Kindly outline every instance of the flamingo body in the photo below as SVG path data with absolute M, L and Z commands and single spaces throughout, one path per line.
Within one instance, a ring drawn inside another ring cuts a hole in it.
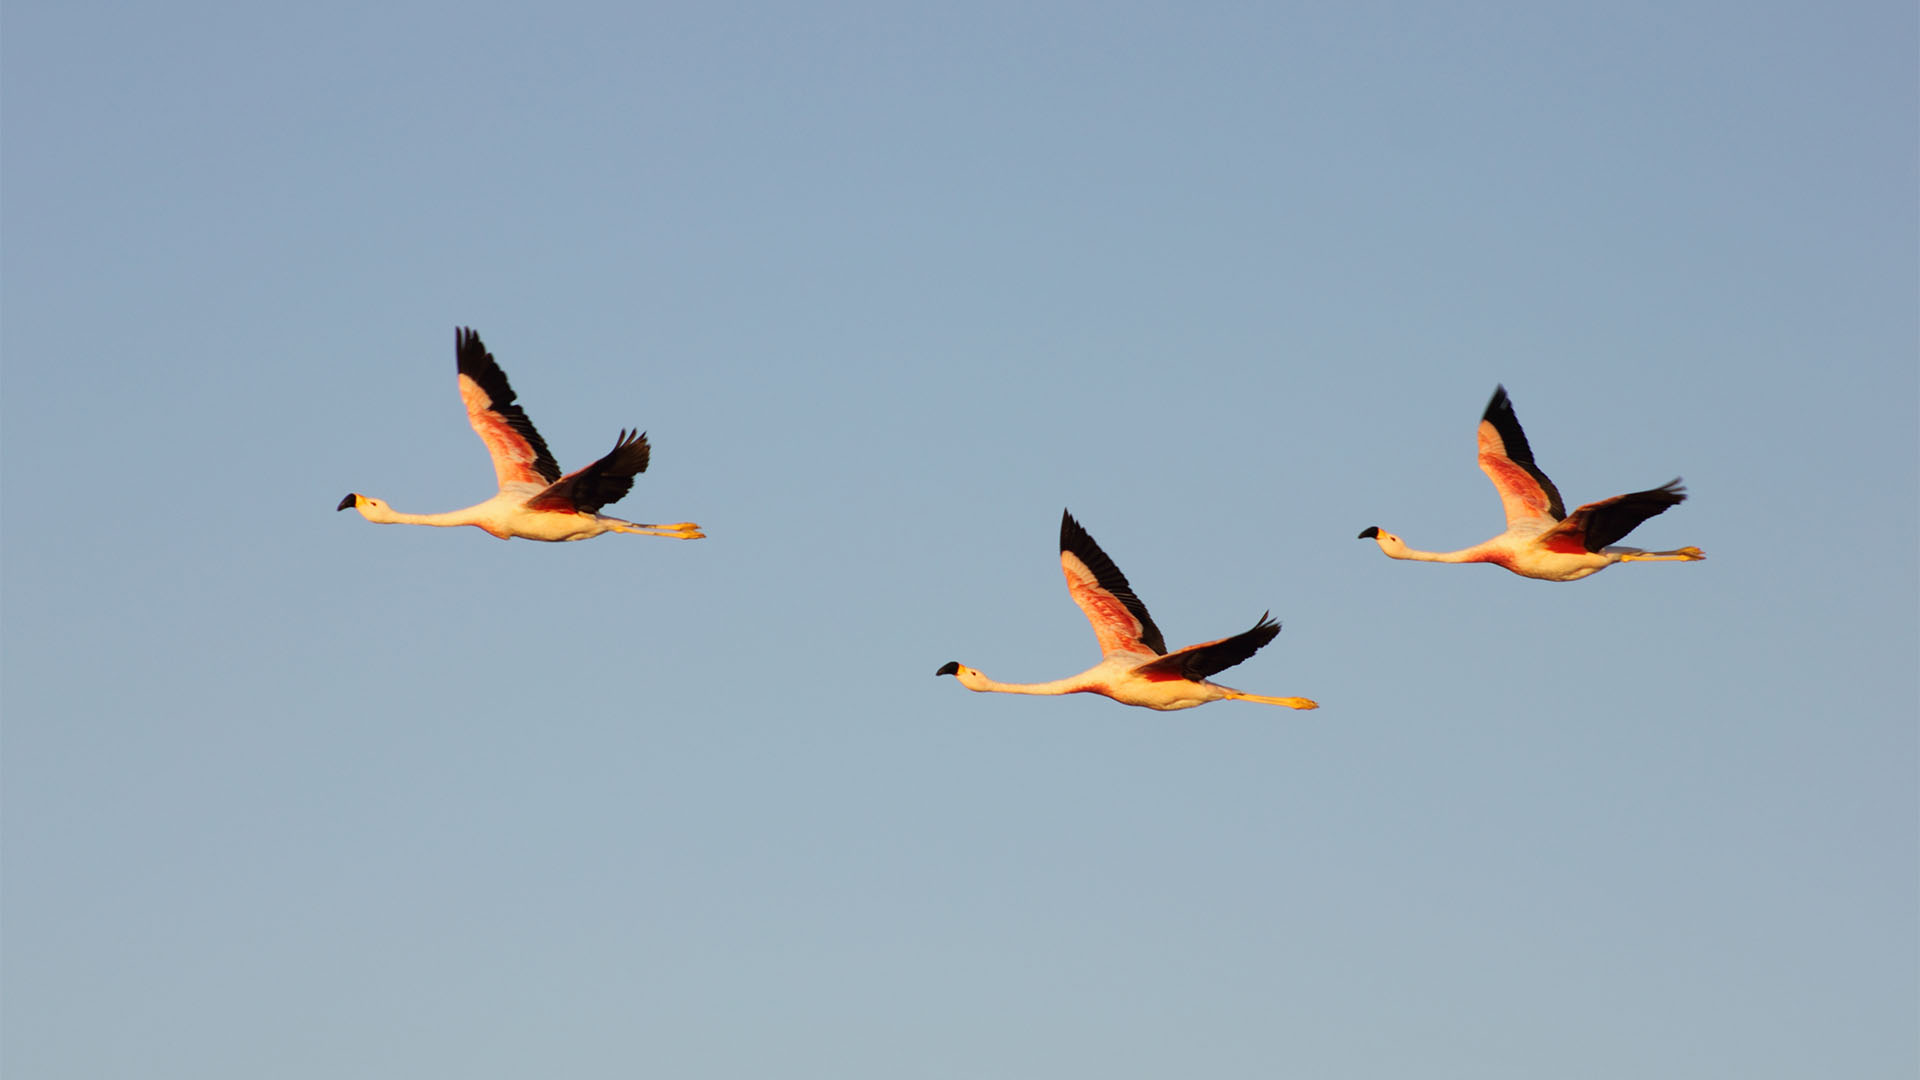
M 646 470 L 651 456 L 646 434 L 623 429 L 610 453 L 564 477 L 547 445 L 522 408 L 505 375 L 474 330 L 456 329 L 457 383 L 471 425 L 486 447 L 494 466 L 499 492 L 476 506 L 439 514 L 400 513 L 380 499 L 352 492 L 342 499 L 336 510 L 355 509 L 368 521 L 449 527 L 473 525 L 500 539 L 520 538 L 552 542 L 582 540 L 611 531 L 696 540 L 704 535 L 695 523 L 654 524 L 636 523 L 598 513 L 600 508 L 623 498 L 631 489 L 634 476 Z
M 1220 700 L 1243 700 L 1302 709 L 1318 708 L 1317 703 L 1305 698 L 1254 695 L 1210 681 L 1208 677 L 1245 661 L 1276 637 L 1281 627 L 1265 613 L 1253 628 L 1232 636 L 1167 652 L 1163 636 L 1119 569 L 1069 513 L 1063 513 L 1060 536 L 1061 560 L 1070 595 L 1089 620 L 1102 651 L 1103 661 L 1078 675 L 1050 682 L 1021 684 L 999 682 L 955 660 L 940 667 L 935 675 L 952 675 L 969 690 L 1033 695 L 1098 694 L 1125 704 L 1165 711 L 1184 709 Z
M 1478 428 L 1478 462 L 1500 495 L 1508 530 L 1480 544 L 1453 552 L 1429 552 L 1409 548 L 1399 536 L 1372 526 L 1358 534 L 1360 539 L 1373 539 L 1390 558 L 1416 561 L 1495 564 L 1521 576 L 1552 581 L 1580 580 L 1620 561 L 1699 561 L 1706 556 L 1697 546 L 1657 552 L 1614 545 L 1642 522 L 1686 500 L 1679 478 L 1659 487 L 1584 504 L 1567 514 L 1559 492 L 1537 464 L 1504 387 L 1498 385 Z

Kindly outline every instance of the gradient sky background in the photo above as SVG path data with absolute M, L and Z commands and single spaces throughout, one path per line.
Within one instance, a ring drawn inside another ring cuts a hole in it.
M 1918 1039 L 1916 450 L 1916 16 L 1912 3 L 1531 5 L 749 4 L 122 3 L 14 0 L 4 17 L 4 1070 L 9 1077 L 1463 1077 L 1911 1078 Z M 478 327 L 566 468 L 603 454 L 622 425 L 651 432 L 654 465 L 615 514 L 708 526 L 700 543 L 613 536 L 562 546 L 367 523 L 333 508 L 352 489 L 426 512 L 479 502 L 494 481 L 454 390 L 453 327 Z M 1009 681 L 1060 678 L 1098 658 L 1057 568 L 1060 509 L 1086 523 L 1179 645 L 1239 631 L 1270 607 L 1286 632 L 1225 682 L 1323 702 L 1315 714 L 1228 703 L 1166 715 L 1103 701 L 972 695 L 933 670 L 956 658 Z M 1685 478 L 1693 499 L 1634 533 L 1644 547 L 1703 546 L 1704 564 L 1623 566 L 1575 585 L 1388 560 L 1354 534 L 1377 523 L 1428 549 L 1466 547 L 1500 529 L 1499 502 L 1474 464 L 1474 423 L 1500 381 L 1569 504 Z

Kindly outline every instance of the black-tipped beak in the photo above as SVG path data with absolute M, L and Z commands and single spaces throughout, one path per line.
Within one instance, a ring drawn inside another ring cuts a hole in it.
M 356 493 L 350 493 L 342 499 L 336 509 L 338 511 L 342 511 L 354 506 L 358 497 Z
M 1357 539 L 1377 539 L 1379 532 L 1377 525 L 1366 529 L 1358 534 Z
M 948 662 L 936 671 L 936 676 L 951 675 L 957 675 L 960 665 L 956 662 Z

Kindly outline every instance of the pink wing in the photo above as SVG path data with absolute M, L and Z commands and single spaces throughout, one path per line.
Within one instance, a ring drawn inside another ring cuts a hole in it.
M 501 489 L 513 484 L 550 485 L 561 478 L 561 471 L 554 457 L 522 408 L 514 403 L 516 397 L 505 375 L 481 341 L 477 332 L 462 328 L 456 330 L 457 356 L 460 392 L 470 423 L 490 453 Z
M 1478 463 L 1499 492 L 1509 529 L 1524 521 L 1536 521 L 1542 517 L 1555 522 L 1565 516 L 1564 505 L 1556 488 L 1538 467 L 1503 386 L 1498 385 L 1478 427 Z
M 1166 652 L 1164 639 L 1141 600 L 1134 595 L 1124 575 L 1069 513 L 1063 513 L 1061 532 L 1061 562 L 1071 597 L 1090 621 L 1104 658 L 1116 655 L 1158 656 Z

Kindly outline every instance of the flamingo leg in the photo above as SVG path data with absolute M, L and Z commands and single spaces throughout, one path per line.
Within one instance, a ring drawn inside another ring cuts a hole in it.
M 1230 689 L 1225 696 L 1230 700 L 1240 700 L 1266 704 L 1277 705 L 1300 710 L 1319 709 L 1318 703 L 1306 698 L 1296 697 L 1275 697 L 1252 694 Z
M 1690 546 L 1666 552 L 1632 552 L 1621 555 L 1621 561 L 1699 561 L 1705 558 L 1704 552 L 1697 547 Z
M 686 539 L 698 539 L 706 537 L 697 524 L 689 522 L 666 524 L 634 523 L 622 521 L 610 526 L 615 532 Z

